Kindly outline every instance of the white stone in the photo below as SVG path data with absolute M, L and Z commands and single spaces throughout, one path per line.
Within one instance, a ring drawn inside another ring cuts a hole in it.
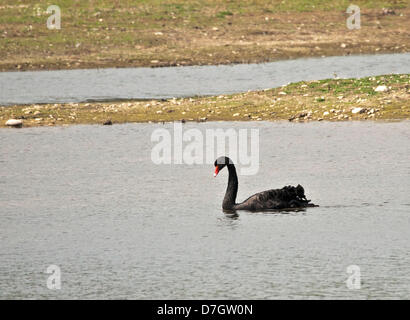
M 6 126 L 18 127 L 22 126 L 23 123 L 22 120 L 14 119 L 10 119 L 6 122 Z
M 383 92 L 388 90 L 387 86 L 383 85 L 379 85 L 381 86 L 376 87 L 375 91 L 378 92 Z
M 353 114 L 360 113 L 362 112 L 363 108 L 357 107 L 358 108 L 354 108 L 352 111 Z

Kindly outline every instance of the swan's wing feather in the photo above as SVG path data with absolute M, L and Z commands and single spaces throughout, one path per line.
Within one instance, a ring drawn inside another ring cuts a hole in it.
M 236 209 L 242 209 L 255 211 L 262 210 L 277 209 L 294 208 L 310 206 L 309 205 L 310 200 L 307 200 L 305 196 L 303 187 L 299 185 L 295 187 L 291 186 L 286 186 L 281 189 L 272 189 L 261 192 L 253 195 L 241 203 L 236 205 Z

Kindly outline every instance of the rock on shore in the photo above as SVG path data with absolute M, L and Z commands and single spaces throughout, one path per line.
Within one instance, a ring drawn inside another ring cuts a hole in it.
M 23 123 L 22 120 L 16 119 L 9 119 L 5 124 L 7 125 L 5 126 L 16 127 L 22 127 Z

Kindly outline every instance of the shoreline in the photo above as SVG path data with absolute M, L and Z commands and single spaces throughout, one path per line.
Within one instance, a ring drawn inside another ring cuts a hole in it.
M 178 121 L 187 122 L 227 121 L 278 121 L 282 120 L 294 122 L 323 121 L 376 120 L 382 120 L 393 121 L 410 119 L 410 74 L 394 74 L 356 79 L 329 79 L 317 81 L 302 81 L 277 88 L 236 94 L 205 97 L 183 98 L 163 100 L 149 100 L 109 102 L 19 105 L 0 107 L 0 127 L 6 127 L 6 121 L 10 119 L 20 119 L 23 123 L 23 127 L 73 125 L 80 124 L 114 124 L 136 122 L 144 123 L 153 122 L 157 123 Z
M 21 73 L 28 72 L 66 71 L 85 70 L 123 69 L 144 68 L 153 69 L 187 67 L 207 67 L 228 66 L 247 65 L 251 64 L 256 65 L 295 60 L 329 58 L 336 57 L 353 57 L 372 56 L 393 55 L 410 54 L 410 51 L 401 51 L 399 52 L 386 50 L 388 51 L 366 52 L 362 52 L 345 54 L 342 52 L 336 52 L 332 55 L 314 55 L 310 56 L 302 55 L 296 55 L 292 57 L 275 58 L 271 60 L 259 60 L 251 62 L 244 61 L 223 63 L 223 62 L 214 64 L 210 63 L 204 64 L 183 64 L 183 65 L 171 63 L 172 64 L 152 65 L 143 65 L 139 66 L 129 65 L 95 66 L 72 68 L 53 68 L 53 66 L 48 66 L 51 68 L 37 69 L 24 69 L 14 70 L 16 69 L 4 70 L 0 69 L 0 73 L 11 72 Z M 108 100 L 106 101 L 90 101 L 93 102 L 111 102 Z M 146 99 L 138 99 L 141 100 L 153 100 L 148 98 Z M 41 105 L 45 103 L 37 103 Z M 125 99 L 123 100 L 127 101 L 129 100 Z
M 397 54 L 410 53 L 410 50 L 406 47 L 405 49 L 399 48 L 388 48 L 380 49 L 380 48 L 364 50 L 360 49 L 347 52 L 339 50 L 327 50 L 324 47 L 321 53 L 317 53 L 313 52 L 308 54 L 301 52 L 296 52 L 293 54 L 273 55 L 266 57 L 254 57 L 247 59 L 236 59 L 226 58 L 225 60 L 193 61 L 195 60 L 178 63 L 169 61 L 164 61 L 160 63 L 153 63 L 146 61 L 138 63 L 130 62 L 119 62 L 114 59 L 111 61 L 101 64 L 94 61 L 83 62 L 81 61 L 77 64 L 68 66 L 59 62 L 43 63 L 41 65 L 37 63 L 33 64 L 29 62 L 23 62 L 19 61 L 8 63 L 4 63 L 0 62 L 0 73 L 5 72 L 61 71 L 76 70 L 103 69 L 151 68 L 187 67 L 216 66 L 223 66 L 247 64 L 260 64 L 299 59 L 320 58 L 344 56 L 372 55 Z

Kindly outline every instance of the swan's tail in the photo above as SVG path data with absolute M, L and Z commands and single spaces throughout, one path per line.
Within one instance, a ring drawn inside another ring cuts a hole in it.
M 303 200 L 307 200 L 305 195 L 304 192 L 304 188 L 299 184 L 298 184 L 295 189 L 297 197 Z
M 286 190 L 289 196 L 292 200 L 290 202 L 291 207 L 314 207 L 318 206 L 309 202 L 312 201 L 307 199 L 304 192 L 304 189 L 299 183 L 296 187 L 290 186 L 285 187 Z

